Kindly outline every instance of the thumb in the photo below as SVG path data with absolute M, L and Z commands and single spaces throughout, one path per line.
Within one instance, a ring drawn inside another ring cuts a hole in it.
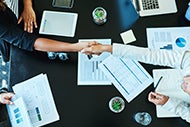
M 18 24 L 20 24 L 22 20 L 22 18 L 21 16 L 18 20 Z
M 12 105 L 13 103 L 13 102 L 9 100 L 5 100 L 4 103 L 4 104 L 8 104 Z
M 81 51 L 81 52 L 86 54 L 87 53 L 90 51 L 90 48 L 83 48 Z

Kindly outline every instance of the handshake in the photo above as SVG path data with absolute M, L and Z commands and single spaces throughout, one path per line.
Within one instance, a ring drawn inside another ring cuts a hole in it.
M 91 54 L 99 55 L 104 52 L 108 52 L 112 53 L 112 45 L 105 44 L 101 44 L 95 41 L 93 42 L 84 42 L 86 43 L 82 42 L 77 43 L 80 45 L 86 44 L 85 45 L 80 51 L 85 54 L 88 55 L 93 55 Z

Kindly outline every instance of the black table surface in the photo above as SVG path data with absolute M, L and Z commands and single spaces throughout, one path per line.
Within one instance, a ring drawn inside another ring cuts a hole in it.
M 42 73 L 46 73 L 48 77 L 50 85 L 57 109 L 60 116 L 60 120 L 56 122 L 46 125 L 48 127 L 121 127 L 138 127 L 142 126 L 138 124 L 133 120 L 133 116 L 136 112 L 145 111 L 150 113 L 152 117 L 152 121 L 149 127 L 158 127 L 162 126 L 167 127 L 187 127 L 190 125 L 180 118 L 157 118 L 155 106 L 146 99 L 154 84 L 152 84 L 140 94 L 131 102 L 126 104 L 124 111 L 118 114 L 111 112 L 108 105 L 110 99 L 115 96 L 119 96 L 123 98 L 117 89 L 113 86 L 77 86 L 77 67 L 78 57 L 77 53 L 69 53 L 70 60 L 66 61 L 54 60 L 49 60 L 46 53 L 40 52 L 29 52 L 21 50 L 13 46 L 11 50 L 10 73 L 10 80 L 9 78 L 10 86 Z M 74 38 L 66 37 L 54 36 L 40 35 L 40 36 L 63 41 L 76 42 L 80 39 L 93 38 L 98 39 L 107 38 L 111 38 L 113 42 L 123 43 L 119 33 L 130 29 L 123 25 L 127 19 L 128 20 L 125 12 L 121 13 L 118 9 L 121 9 L 117 2 L 121 0 L 106 0 L 102 1 L 98 0 L 75 0 L 73 8 L 69 9 L 61 8 L 52 8 L 52 0 L 39 0 L 41 1 L 34 0 L 34 4 L 39 26 L 43 10 L 50 10 L 71 12 L 75 12 L 79 14 L 75 36 Z M 176 0 L 177 4 L 178 12 L 173 14 L 157 15 L 159 16 L 140 17 L 131 27 L 137 40 L 131 44 L 139 46 L 147 47 L 146 36 L 146 28 L 151 27 L 165 27 L 188 26 L 189 22 L 183 17 L 188 6 L 188 0 Z M 98 6 L 102 6 L 108 11 L 108 20 L 106 24 L 99 26 L 93 23 L 91 15 L 92 10 Z M 141 63 L 146 70 L 152 75 L 152 69 L 159 68 L 165 68 L 160 66 L 155 66 Z M 35 33 L 38 33 L 38 29 L 36 29 Z

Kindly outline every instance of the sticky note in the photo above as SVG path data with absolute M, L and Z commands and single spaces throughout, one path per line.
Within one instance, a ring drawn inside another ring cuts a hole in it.
M 126 31 L 120 34 L 121 37 L 124 43 L 125 44 L 136 41 L 136 39 L 132 30 L 127 30 L 129 31 Z

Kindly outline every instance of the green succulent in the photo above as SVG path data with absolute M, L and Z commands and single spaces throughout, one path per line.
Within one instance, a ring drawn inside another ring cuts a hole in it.
M 105 13 L 101 10 L 97 10 L 95 13 L 95 15 L 99 18 L 101 18 L 104 14 Z

